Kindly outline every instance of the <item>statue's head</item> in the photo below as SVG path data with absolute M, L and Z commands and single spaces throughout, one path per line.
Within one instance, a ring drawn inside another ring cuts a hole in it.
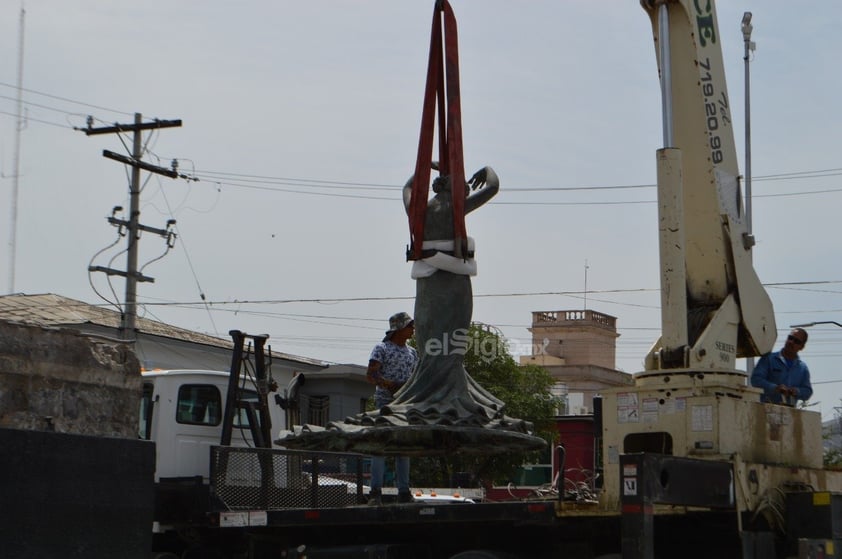
M 452 184 L 450 176 L 439 176 L 434 179 L 432 184 L 432 188 L 435 194 L 440 194 L 443 196 L 448 196 L 452 194 Z M 465 197 L 467 198 L 469 194 L 469 190 L 467 187 L 465 190 Z
M 437 176 L 433 181 L 432 186 L 434 193 L 438 194 L 441 193 L 451 193 L 451 182 L 449 176 Z

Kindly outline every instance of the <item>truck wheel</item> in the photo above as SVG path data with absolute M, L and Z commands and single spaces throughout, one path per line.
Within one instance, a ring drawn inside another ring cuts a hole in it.
M 224 555 L 220 550 L 214 549 L 204 546 L 196 546 L 187 550 L 182 554 L 181 559 L 224 559 Z
M 506 552 L 491 550 L 471 550 L 467 551 L 464 551 L 450 557 L 450 559 L 519 559 L 518 557 Z

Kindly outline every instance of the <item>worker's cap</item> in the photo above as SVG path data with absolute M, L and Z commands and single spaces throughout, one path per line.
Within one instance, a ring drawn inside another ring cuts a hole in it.
M 385 332 L 384 342 L 390 339 L 395 332 L 414 324 L 414 321 L 408 313 L 404 312 L 400 312 L 393 315 L 389 318 L 389 330 Z

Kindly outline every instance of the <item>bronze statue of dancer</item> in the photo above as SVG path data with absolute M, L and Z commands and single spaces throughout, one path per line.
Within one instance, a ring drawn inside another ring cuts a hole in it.
M 414 175 L 403 188 L 403 200 L 409 219 L 412 246 L 406 256 L 413 261 L 412 276 L 416 281 L 415 330 L 419 362 L 409 381 L 395 394 L 393 401 L 377 410 L 350 416 L 342 422 L 331 422 L 327 428 L 305 425 L 275 441 L 292 447 L 361 452 L 379 455 L 425 455 L 454 452 L 487 454 L 507 450 L 535 450 L 547 446 L 543 439 L 533 436 L 531 422 L 504 416 L 504 404 L 474 381 L 464 368 L 464 354 L 471 349 L 468 333 L 471 325 L 473 302 L 471 278 L 476 272 L 473 240 L 466 234 L 464 217 L 493 198 L 499 190 L 499 179 L 491 167 L 482 168 L 466 181 L 463 166 L 455 16 L 447 0 L 438 0 L 435 7 L 420 139 Z M 439 125 L 439 163 L 431 162 L 437 105 Z M 442 172 L 432 183 L 434 197 L 427 199 L 431 167 Z
M 467 253 L 459 257 L 454 255 L 454 228 L 452 192 L 449 176 L 439 176 L 433 182 L 434 195 L 427 203 L 422 251 L 422 258 L 413 262 L 412 277 L 416 280 L 415 323 L 419 363 L 409 382 L 397 394 L 394 402 L 380 412 L 384 415 L 403 415 L 409 424 L 484 426 L 503 417 L 504 404 L 476 383 L 465 370 L 463 364 L 465 352 L 470 350 L 467 333 L 471 324 L 473 299 L 471 277 L 476 274 L 473 239 L 468 239 Z M 496 195 L 499 190 L 499 180 L 492 167 L 484 167 L 472 176 L 466 185 L 464 207 L 465 214 L 477 209 Z M 414 176 L 406 183 L 403 193 L 404 204 L 408 213 Z

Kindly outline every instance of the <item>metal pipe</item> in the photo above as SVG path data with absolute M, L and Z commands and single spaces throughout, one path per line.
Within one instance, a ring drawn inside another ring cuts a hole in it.
M 744 69 L 745 77 L 744 81 L 745 109 L 745 200 L 746 232 L 749 238 L 752 238 L 752 184 L 750 106 L 750 53 L 754 46 L 751 40 L 751 33 L 753 29 L 751 22 L 752 12 L 745 12 L 742 19 L 741 26 L 744 42 Z M 748 375 L 752 374 L 755 364 L 755 360 L 753 356 L 746 359 L 746 371 Z
M 663 135 L 664 147 L 673 147 L 673 109 L 671 85 L 672 79 L 671 70 L 669 14 L 668 4 L 662 3 L 659 7 L 658 19 L 659 53 L 662 102 Z
M 754 45 L 751 41 L 751 35 L 753 28 L 751 22 L 752 16 L 752 12 L 745 12 L 743 16 L 741 26 L 744 39 L 744 62 L 745 84 L 745 186 L 746 208 L 746 224 L 748 233 L 752 235 L 752 188 L 751 181 L 752 177 L 751 164 L 751 137 L 750 114 L 750 52 L 754 49 Z
M 833 324 L 837 326 L 842 327 L 841 323 L 834 321 L 818 321 L 814 322 L 800 324 L 796 324 L 789 326 L 792 328 L 808 327 L 812 327 L 821 324 Z

